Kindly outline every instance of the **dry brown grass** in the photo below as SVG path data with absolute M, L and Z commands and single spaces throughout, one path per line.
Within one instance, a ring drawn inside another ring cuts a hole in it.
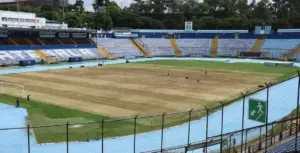
M 275 79 L 276 75 L 262 74 L 258 75 L 254 73 L 221 71 L 209 71 L 206 77 L 203 71 L 197 70 L 189 70 L 175 69 L 171 67 L 160 67 L 137 65 L 132 66 L 126 65 L 112 65 L 114 66 L 95 67 L 34 72 L 20 74 L 0 75 L 0 80 L 22 84 L 25 86 L 26 94 L 30 94 L 33 99 L 48 103 L 84 111 L 113 117 L 128 116 L 139 114 L 155 114 L 164 112 L 185 111 L 191 109 L 203 108 L 205 105 L 209 105 L 216 101 L 227 99 L 239 93 L 239 92 L 248 90 L 255 87 L 263 82 Z M 200 83 L 196 82 L 199 78 Z M 166 75 L 170 72 L 170 76 Z M 7 90 L 13 93 L 12 90 Z

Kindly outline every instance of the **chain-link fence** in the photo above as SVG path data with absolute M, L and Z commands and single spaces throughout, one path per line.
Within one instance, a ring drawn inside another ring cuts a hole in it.
M 160 115 L 148 116 L 138 116 L 130 118 L 115 120 L 101 120 L 93 122 L 83 123 L 68 123 L 55 125 L 39 126 L 29 126 L 18 128 L 0 128 L 0 139 L 5 139 L 5 141 L 0 141 L 0 152 L 8 152 L 12 153 L 16 152 L 41 153 L 46 148 L 52 152 L 63 153 L 76 153 L 83 150 L 94 150 L 94 152 L 119 152 L 121 148 L 126 148 L 125 152 L 170 152 L 175 153 L 193 151 L 197 150 L 200 152 L 257 152 L 261 151 L 265 152 L 271 149 L 276 148 L 279 143 L 286 141 L 292 141 L 297 135 L 299 127 L 299 123 L 296 119 L 300 117 L 298 108 L 288 115 L 281 119 L 268 121 L 268 116 L 274 114 L 273 110 L 268 114 L 269 105 L 272 110 L 274 105 L 269 104 L 269 98 L 274 94 L 271 89 L 279 84 L 284 83 L 290 80 L 300 78 L 299 75 L 273 85 L 267 84 L 261 89 L 251 93 L 243 94 L 239 97 L 233 100 L 226 102 L 221 102 L 217 107 L 207 107 L 204 109 L 173 113 L 164 113 Z M 267 91 L 259 94 L 266 94 L 266 103 L 267 109 L 265 122 L 256 126 L 248 126 L 248 122 L 244 121 L 247 117 L 247 109 L 246 101 L 250 98 L 255 98 L 254 94 L 262 90 Z M 241 121 L 231 130 L 224 122 L 225 118 L 233 118 L 239 116 Z M 238 112 L 234 112 L 224 109 L 230 106 L 228 105 L 239 100 L 242 102 L 236 105 Z M 298 82 L 297 91 L 297 96 L 288 105 L 299 106 L 299 80 Z M 14 108 L 1 108 L 0 110 L 13 111 Z M 292 143 L 296 144 L 299 142 L 294 140 Z M 180 129 L 181 133 L 175 133 Z

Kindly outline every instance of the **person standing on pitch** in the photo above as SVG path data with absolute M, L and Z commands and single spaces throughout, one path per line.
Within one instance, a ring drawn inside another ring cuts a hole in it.
M 207 71 L 205 71 L 205 76 L 207 76 Z
M 27 96 L 27 101 L 30 101 L 30 95 Z
M 20 102 L 18 97 L 16 100 L 16 108 L 19 108 L 20 106 Z

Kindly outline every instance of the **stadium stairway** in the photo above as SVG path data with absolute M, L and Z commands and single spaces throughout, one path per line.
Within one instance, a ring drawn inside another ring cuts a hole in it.
M 300 45 L 298 45 L 298 46 L 288 53 L 288 54 L 285 59 L 287 61 L 289 59 L 290 59 L 294 56 L 295 56 L 297 52 L 300 52 Z
M 212 57 L 216 57 L 217 56 L 218 44 L 219 37 L 217 35 L 214 40 L 213 38 L 211 41 L 211 42 L 210 56 Z
M 64 44 L 61 40 L 56 38 L 56 39 L 59 43 Z
M 29 44 L 34 45 L 28 38 L 24 38 L 26 42 L 27 41 Z
M 47 64 L 55 63 L 55 61 L 51 58 L 47 57 L 47 55 L 41 50 L 34 50 L 34 53 L 40 57 L 42 59 L 47 62 Z
M 74 44 L 78 44 L 71 38 L 70 39 Z
M 152 57 L 141 45 L 136 41 L 138 40 L 131 39 L 131 41 L 134 47 L 136 47 L 137 51 L 138 49 L 143 56 L 144 54 L 144 57 Z
M 170 41 L 172 47 L 177 58 L 178 57 L 183 57 L 183 54 L 181 52 L 175 39 L 171 38 Z
M 264 39 L 257 39 L 254 44 L 250 50 L 250 52 L 258 52 L 262 45 L 263 45 L 264 41 Z
M 92 44 L 97 44 L 90 38 L 86 39 Z
M 15 41 L 11 38 L 9 38 L 7 39 L 15 45 L 19 45 L 15 42 L 17 41 Z
M 103 55 L 107 57 L 107 59 L 111 59 L 109 60 L 113 59 L 116 59 L 116 57 L 112 56 L 108 51 L 99 45 L 97 45 L 97 50 Z
M 43 45 L 45 45 L 45 44 L 41 39 L 37 38 L 36 38 L 38 42 L 39 42 Z

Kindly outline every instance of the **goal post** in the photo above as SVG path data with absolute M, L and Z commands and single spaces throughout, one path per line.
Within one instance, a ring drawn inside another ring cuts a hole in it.
M 24 86 L 20 84 L 16 84 L 7 82 L 0 82 L 1 94 L 9 93 L 8 94 L 10 93 L 8 92 L 14 92 L 14 94 L 17 94 L 15 95 L 21 98 L 25 98 L 25 90 Z

